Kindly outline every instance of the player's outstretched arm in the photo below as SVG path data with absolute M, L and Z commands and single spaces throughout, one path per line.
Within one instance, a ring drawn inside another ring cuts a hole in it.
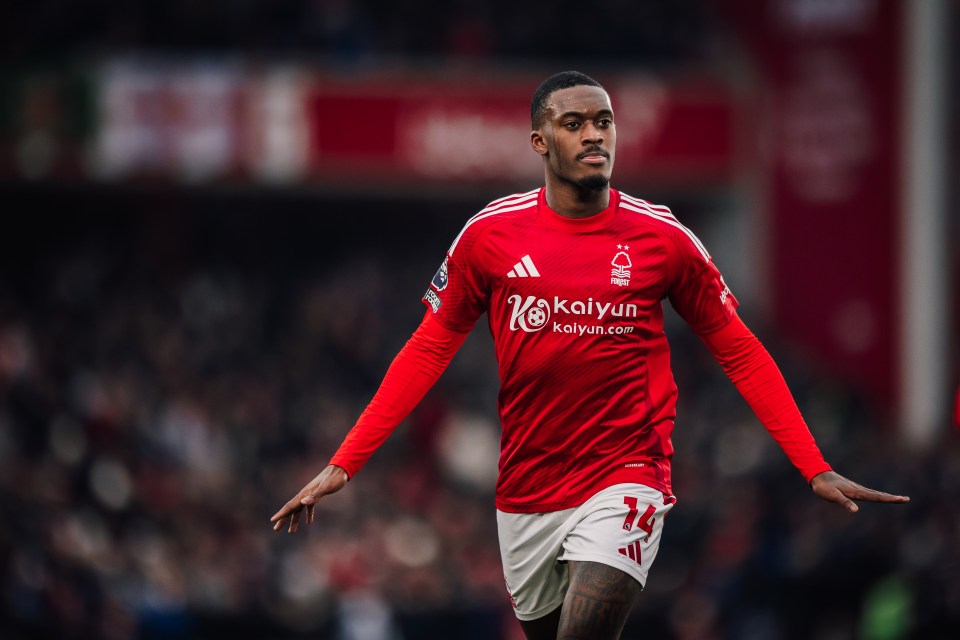
M 281 531 L 285 526 L 291 535 L 297 531 L 302 512 L 305 510 L 307 515 L 306 524 L 312 524 L 314 519 L 314 508 L 316 504 L 322 497 L 336 492 L 343 488 L 349 480 L 347 473 L 341 467 L 330 464 L 323 471 L 304 487 L 275 514 L 271 519 L 274 531 Z
M 412 410 L 438 379 L 468 334 L 445 329 L 428 311 L 421 324 L 398 354 L 389 368 L 378 390 L 325 469 L 271 518 L 274 530 L 279 531 L 286 527 L 289 533 L 296 533 L 303 509 L 307 511 L 307 524 L 312 523 L 315 503 L 324 496 L 340 490 Z
M 859 510 L 855 500 L 900 504 L 908 502 L 910 498 L 885 493 L 864 487 L 834 472 L 823 458 L 779 370 L 766 350 L 738 317 L 734 316 L 726 326 L 715 332 L 701 336 L 715 357 L 769 432 L 809 483 L 816 495 L 828 501 L 837 503 L 853 514 Z
M 906 496 L 894 495 L 864 487 L 832 471 L 827 471 L 814 476 L 810 483 L 811 487 L 816 495 L 825 500 L 837 503 L 853 514 L 860 509 L 854 500 L 874 502 L 900 504 L 909 502 L 910 498 Z

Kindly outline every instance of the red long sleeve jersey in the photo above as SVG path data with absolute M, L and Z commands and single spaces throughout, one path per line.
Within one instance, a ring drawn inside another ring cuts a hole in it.
M 697 332 L 770 433 L 807 481 L 831 467 L 825 462 L 771 356 L 735 314 L 736 302 L 699 240 L 664 208 L 612 191 L 608 209 L 582 221 L 562 217 L 549 209 L 540 190 L 495 201 L 468 222 L 453 244 L 423 299 L 429 308 L 423 322 L 394 361 L 374 397 L 331 461 L 354 475 L 441 374 L 480 315 L 486 310 L 500 365 L 502 446 L 497 494 L 497 509 L 515 512 L 553 511 L 578 505 L 603 488 L 619 482 L 639 482 L 670 494 L 671 437 L 677 391 L 670 368 L 668 347 L 663 330 L 662 301 L 666 297 Z
M 671 214 L 670 210 L 611 190 L 608 209 L 586 219 L 570 219 L 549 209 L 542 189 L 498 200 L 470 219 L 453 244 L 424 298 L 440 324 L 454 331 L 467 332 L 486 310 L 499 364 L 502 436 L 496 506 L 504 511 L 531 512 L 558 510 L 579 504 L 599 489 L 620 482 L 641 482 L 670 494 L 671 441 L 677 392 L 670 366 L 669 349 L 663 327 L 662 299 L 667 298 L 697 334 L 705 334 L 722 328 L 733 317 L 737 303 L 700 241 Z

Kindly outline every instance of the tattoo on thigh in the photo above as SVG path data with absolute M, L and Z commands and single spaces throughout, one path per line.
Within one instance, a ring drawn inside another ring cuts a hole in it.
M 571 567 L 570 584 L 562 610 L 558 640 L 614 640 L 618 638 L 640 589 L 636 580 L 622 571 L 598 563 L 580 562 Z

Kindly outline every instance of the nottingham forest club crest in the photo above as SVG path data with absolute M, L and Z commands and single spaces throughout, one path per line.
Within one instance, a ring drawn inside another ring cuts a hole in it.
M 629 249 L 629 245 L 618 244 L 616 253 L 611 261 L 613 268 L 611 272 L 611 284 L 619 286 L 628 286 L 630 281 L 632 262 L 627 252 Z

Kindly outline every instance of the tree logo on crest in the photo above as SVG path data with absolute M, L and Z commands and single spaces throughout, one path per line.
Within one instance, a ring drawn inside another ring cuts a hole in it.
M 611 284 L 619 286 L 628 286 L 630 281 L 632 262 L 627 252 L 629 249 L 629 245 L 625 245 L 617 244 L 618 251 L 613 258 L 611 262 L 613 268 L 611 272 Z

